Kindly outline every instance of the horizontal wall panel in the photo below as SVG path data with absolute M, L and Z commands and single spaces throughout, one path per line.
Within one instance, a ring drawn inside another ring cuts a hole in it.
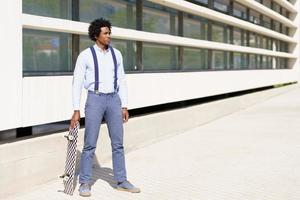
M 127 74 L 127 78 L 129 91 L 129 109 L 138 108 L 167 103 L 221 94 L 238 91 L 284 83 L 297 81 L 298 75 L 295 70 L 251 70 L 229 71 L 193 72 L 171 73 L 153 73 Z M 72 105 L 71 92 L 72 76 L 65 76 L 63 77 L 28 77 L 24 78 L 23 96 L 23 126 L 28 126 L 70 119 L 72 114 Z M 81 101 L 81 116 L 84 117 L 84 108 L 86 93 L 83 91 Z

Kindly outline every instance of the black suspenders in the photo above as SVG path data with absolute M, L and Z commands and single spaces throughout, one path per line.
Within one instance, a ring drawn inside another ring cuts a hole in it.
M 95 50 L 93 46 L 91 46 L 90 49 L 92 53 L 94 63 L 95 73 L 95 81 L 94 90 L 96 94 L 99 94 L 99 69 L 98 62 Z M 117 62 L 114 50 L 113 49 L 110 45 L 109 48 L 111 52 L 113 60 L 114 66 L 114 92 L 118 92 L 117 81 Z

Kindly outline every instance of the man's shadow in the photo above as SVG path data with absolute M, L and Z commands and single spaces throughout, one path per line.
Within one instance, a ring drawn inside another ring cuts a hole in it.
M 113 169 L 105 167 L 101 167 L 96 155 L 95 154 L 93 161 L 93 171 L 91 183 L 91 187 L 93 185 L 100 179 L 107 182 L 112 188 L 116 188 L 117 183 L 116 182 L 114 179 Z M 80 163 L 81 155 L 81 151 L 77 150 L 76 163 L 74 182 L 74 188 L 76 188 L 78 181 L 80 169 Z

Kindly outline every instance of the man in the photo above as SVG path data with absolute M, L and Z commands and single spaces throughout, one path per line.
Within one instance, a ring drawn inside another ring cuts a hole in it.
M 71 129 L 80 119 L 80 99 L 83 85 L 88 92 L 85 108 L 85 126 L 84 145 L 81 157 L 79 181 L 80 185 L 79 190 L 79 195 L 87 197 L 91 195 L 90 188 L 90 182 L 92 174 L 92 164 L 102 119 L 104 118 L 107 123 L 112 147 L 112 153 L 114 177 L 117 183 L 116 189 L 136 193 L 140 192 L 140 189 L 131 184 L 127 179 L 126 174 L 124 153 L 123 140 L 123 122 L 127 122 L 129 117 L 127 109 L 127 87 L 124 70 L 122 56 L 120 52 L 109 45 L 111 40 L 111 23 L 103 18 L 94 20 L 90 25 L 88 32 L 89 37 L 95 44 L 81 52 L 77 59 L 73 80 L 73 105 L 74 111 L 70 125 Z

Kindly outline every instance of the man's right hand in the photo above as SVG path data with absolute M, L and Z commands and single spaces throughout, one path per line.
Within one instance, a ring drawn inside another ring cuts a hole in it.
M 80 121 L 80 111 L 79 110 L 75 110 L 72 116 L 70 123 L 69 129 L 71 129 L 75 128 L 76 123 Z

